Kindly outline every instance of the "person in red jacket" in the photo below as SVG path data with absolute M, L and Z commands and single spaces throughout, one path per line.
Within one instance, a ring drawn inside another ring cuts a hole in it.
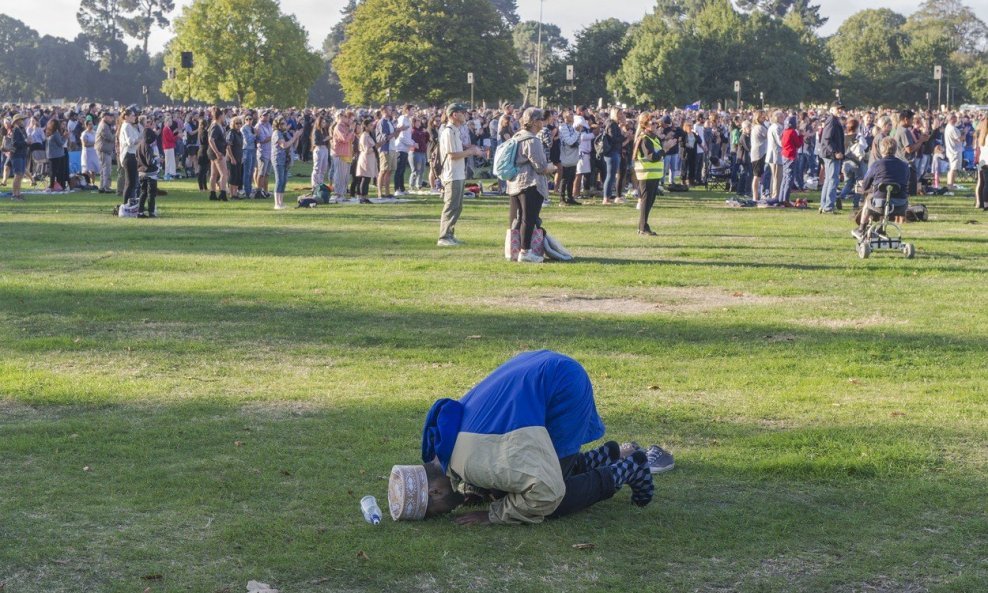
M 793 186 L 793 179 L 795 164 L 799 150 L 804 144 L 803 138 L 797 128 L 797 120 L 796 116 L 790 116 L 785 123 L 785 129 L 782 135 L 781 151 L 783 160 L 783 168 L 782 181 L 778 198 L 780 204 L 787 207 L 798 206 L 806 207 L 804 200 L 799 200 L 801 204 L 793 204 L 790 199 L 791 190 Z
M 173 128 L 175 125 L 174 121 L 168 118 L 165 123 L 162 129 L 162 147 L 165 157 L 165 171 L 164 180 L 172 180 L 177 174 L 175 157 L 176 137 Z

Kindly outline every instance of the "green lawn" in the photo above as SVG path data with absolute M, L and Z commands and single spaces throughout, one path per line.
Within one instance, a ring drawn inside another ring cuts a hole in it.
M 501 246 L 507 215 L 504 198 L 469 199 L 457 233 L 467 246 L 437 249 L 439 203 L 435 196 L 400 205 L 340 205 L 277 212 L 268 201 L 209 203 L 187 181 L 166 183 L 158 220 L 112 219 L 113 196 L 77 194 L 0 203 L 0 579 L 3 592 L 243 592 L 250 579 L 290 592 L 562 591 L 775 592 L 980 592 L 988 590 L 988 310 L 986 299 L 988 216 L 972 209 L 970 194 L 926 200 L 933 220 L 905 228 L 919 252 L 913 261 L 888 251 L 857 259 L 847 217 L 808 212 L 725 208 L 721 194 L 696 192 L 660 199 L 652 218 L 658 237 L 638 237 L 633 206 L 547 207 L 543 223 L 579 258 L 571 264 L 522 265 L 504 262 Z M 677 470 L 657 478 L 656 500 L 643 510 L 631 506 L 627 489 L 587 512 L 535 527 L 460 528 L 447 519 L 369 527 L 358 512 L 359 497 L 374 493 L 385 507 L 390 466 L 417 461 L 423 417 L 434 398 L 460 395 L 512 354 L 547 347 L 574 356 L 588 368 L 610 439 L 660 443 L 676 453 Z

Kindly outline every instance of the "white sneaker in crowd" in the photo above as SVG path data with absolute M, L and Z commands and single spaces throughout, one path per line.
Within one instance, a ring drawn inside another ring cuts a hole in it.
M 518 262 L 531 263 L 543 263 L 544 258 L 530 251 L 523 251 L 519 253 Z

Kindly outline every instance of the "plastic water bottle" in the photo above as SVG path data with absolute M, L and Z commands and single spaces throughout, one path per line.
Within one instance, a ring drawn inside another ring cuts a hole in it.
M 381 522 L 382 513 L 374 496 L 367 495 L 361 499 L 361 509 L 365 520 L 370 524 L 377 525 Z

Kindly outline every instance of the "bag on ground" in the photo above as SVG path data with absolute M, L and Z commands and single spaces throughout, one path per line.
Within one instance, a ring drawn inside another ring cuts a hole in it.
M 574 257 L 557 239 L 547 232 L 545 232 L 544 239 L 544 246 L 545 256 L 558 261 L 572 261 Z
M 906 220 L 909 222 L 924 222 L 928 221 L 928 210 L 926 206 L 922 204 L 916 204 L 918 205 L 909 206 L 906 211 Z
M 520 244 L 521 240 L 520 235 L 520 229 L 510 228 L 506 231 L 504 250 L 504 254 L 507 261 L 516 261 L 520 250 Z

